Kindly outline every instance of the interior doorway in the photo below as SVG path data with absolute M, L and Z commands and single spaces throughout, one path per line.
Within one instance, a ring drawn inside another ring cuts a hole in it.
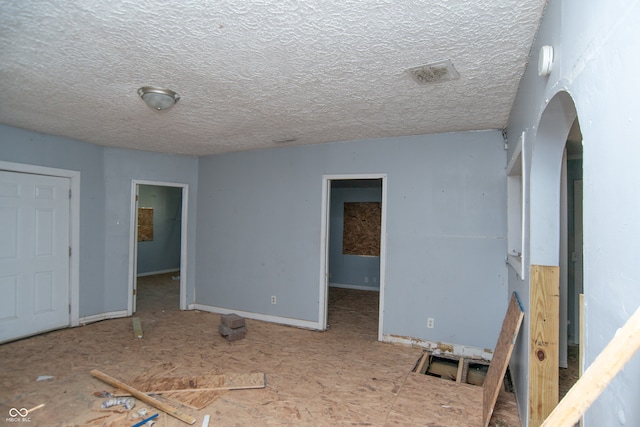
M 129 300 L 129 316 L 136 312 L 139 298 L 144 297 L 139 293 L 149 289 L 147 297 L 153 300 L 155 306 L 178 307 L 183 310 L 187 309 L 186 300 L 186 274 L 187 222 L 188 214 L 187 209 L 188 185 L 184 184 L 133 180 L 132 185 L 131 242 Z
M 563 397 L 580 376 L 580 368 L 581 350 L 583 345 L 581 337 L 582 333 L 581 314 L 582 305 L 580 296 L 584 293 L 583 282 L 583 243 L 582 186 L 583 173 L 582 162 L 582 136 L 578 119 L 576 117 L 569 132 L 566 143 L 563 165 L 563 194 L 566 194 L 566 203 L 563 203 L 563 217 L 566 225 L 562 231 L 563 242 L 561 246 L 564 252 L 562 257 L 565 261 L 561 263 L 561 273 L 567 282 L 560 294 L 561 319 L 565 320 L 564 325 L 561 321 L 560 340 L 559 400 Z
M 567 92 L 559 92 L 549 102 L 540 119 L 532 149 L 529 194 L 529 228 L 530 268 L 542 273 L 530 282 L 530 308 L 529 332 L 528 419 L 528 425 L 539 425 L 550 413 L 559 401 L 559 385 L 561 366 L 567 366 L 568 334 L 570 324 L 580 332 L 580 326 L 570 321 L 569 307 L 580 309 L 580 303 L 574 297 L 576 282 L 569 293 L 569 268 L 571 256 L 568 243 L 575 238 L 575 229 L 569 232 L 569 193 L 573 194 L 573 187 L 569 183 L 569 153 L 578 143 L 569 145 L 571 129 L 578 125 L 575 104 Z
M 323 177 L 322 247 L 320 295 L 320 326 L 322 330 L 338 325 L 346 319 L 358 319 L 358 327 L 362 328 L 361 332 L 380 340 L 382 336 L 384 293 L 386 214 L 386 175 L 336 175 Z M 350 316 L 342 316 L 345 310 L 350 312 Z

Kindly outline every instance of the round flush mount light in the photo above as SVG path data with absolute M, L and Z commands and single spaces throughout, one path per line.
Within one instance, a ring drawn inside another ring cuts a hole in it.
M 164 110 L 173 106 L 180 98 L 179 94 L 169 89 L 158 88 L 150 86 L 144 86 L 137 90 L 138 94 L 150 108 L 157 110 Z

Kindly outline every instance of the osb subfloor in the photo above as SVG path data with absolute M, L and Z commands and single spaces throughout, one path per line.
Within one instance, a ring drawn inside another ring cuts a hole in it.
M 168 274 L 139 279 L 138 316 L 142 321 L 143 339 L 134 339 L 131 318 L 107 320 L 80 327 L 52 332 L 0 346 L 0 424 L 17 425 L 6 420 L 11 409 L 42 407 L 28 413 L 31 426 L 130 426 L 140 421 L 129 418 L 138 408 L 148 407 L 151 415 L 159 412 L 139 401 L 131 413 L 120 407 L 101 409 L 102 399 L 94 396 L 94 392 L 113 389 L 91 376 L 89 371 L 96 369 L 126 382 L 164 363 L 172 363 L 177 368 L 170 375 L 197 375 L 207 373 L 244 373 L 265 372 L 267 388 L 228 391 L 199 411 L 181 406 L 183 412 L 196 417 L 196 426 L 201 426 L 204 415 L 211 415 L 210 426 L 296 425 L 312 426 L 357 425 L 383 426 L 388 425 L 468 426 L 480 425 L 478 399 L 482 394 L 481 388 L 467 385 L 462 388 L 445 380 L 410 373 L 422 349 L 377 342 L 377 293 L 331 288 L 329 316 L 330 329 L 326 332 L 311 331 L 247 319 L 247 338 L 228 343 L 217 331 L 221 316 L 205 312 L 178 310 L 178 282 Z M 499 398 L 491 425 L 501 427 L 519 426 L 514 396 L 504 392 Z M 155 427 L 187 425 L 161 412 Z M 54 378 L 38 380 L 41 375 Z

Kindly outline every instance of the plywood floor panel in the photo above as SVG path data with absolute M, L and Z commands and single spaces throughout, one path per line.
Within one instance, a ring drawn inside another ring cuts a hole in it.
M 423 349 L 377 342 L 377 295 L 366 291 L 331 289 L 328 332 L 317 332 L 247 319 L 247 337 L 239 341 L 228 342 L 218 333 L 219 315 L 204 312 L 179 310 L 179 284 L 170 278 L 173 272 L 163 279 L 152 276 L 139 282 L 138 312 L 145 338 L 134 339 L 131 318 L 107 320 L 76 328 L 53 332 L 0 346 L 0 413 L 5 418 L 10 408 L 31 408 L 44 403 L 43 407 L 30 414 L 31 426 L 118 426 L 134 424 L 122 408 L 101 409 L 101 401 L 92 393 L 110 388 L 89 374 L 94 368 L 120 379 L 134 379 L 151 368 L 167 363 L 174 365 L 169 376 L 265 372 L 267 385 L 265 389 L 233 390 L 222 394 L 198 411 L 183 406 L 182 411 L 197 418 L 196 425 L 200 425 L 205 414 L 211 415 L 211 426 L 271 425 L 320 426 L 351 424 L 379 426 L 402 420 L 410 425 L 424 424 L 424 414 L 416 411 L 424 405 L 419 380 L 406 381 Z M 161 414 L 156 427 L 178 427 L 186 424 Z M 51 375 L 52 379 L 36 382 L 39 375 Z M 410 408 L 415 409 L 412 421 Z M 497 407 L 494 417 L 500 415 Z

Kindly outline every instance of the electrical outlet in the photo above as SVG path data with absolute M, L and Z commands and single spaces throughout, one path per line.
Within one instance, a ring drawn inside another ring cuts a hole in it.
M 271 296 L 271 302 L 272 304 L 276 304 L 276 296 Z
M 369 280 L 368 276 L 365 276 L 364 278 L 364 282 L 367 283 L 369 282 Z
M 428 318 L 427 321 L 427 328 L 434 328 L 434 318 Z

